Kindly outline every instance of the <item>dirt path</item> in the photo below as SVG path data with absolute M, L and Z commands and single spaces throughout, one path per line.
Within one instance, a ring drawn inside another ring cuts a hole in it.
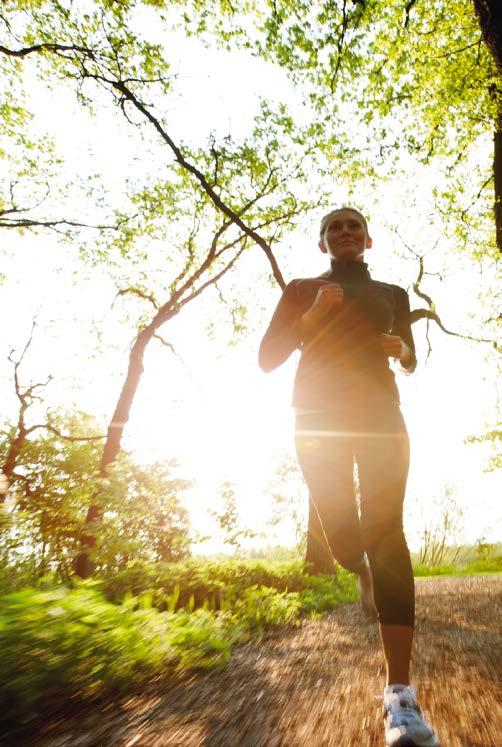
M 384 665 L 376 625 L 365 620 L 358 605 L 345 605 L 323 620 L 305 622 L 302 628 L 259 643 L 252 643 L 238 648 L 224 672 L 193 676 L 144 696 L 121 702 L 102 712 L 56 728 L 52 737 L 40 735 L 35 744 L 45 747 L 169 747 L 382 747 L 384 743 L 380 702 L 373 696 L 381 695 L 384 683 Z M 417 581 L 417 619 L 412 677 L 426 716 L 435 727 L 443 747 L 502 747 L 501 675 L 502 671 L 502 577 L 496 576 L 421 579 Z

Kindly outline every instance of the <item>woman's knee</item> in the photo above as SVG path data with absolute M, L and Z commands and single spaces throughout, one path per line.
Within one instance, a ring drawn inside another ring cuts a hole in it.
M 369 562 L 373 572 L 396 573 L 400 574 L 404 564 L 408 565 L 411 564 L 409 550 L 403 528 L 401 523 L 396 523 L 391 526 L 374 526 L 370 528 L 365 528 L 362 532 L 362 541 L 368 557 Z

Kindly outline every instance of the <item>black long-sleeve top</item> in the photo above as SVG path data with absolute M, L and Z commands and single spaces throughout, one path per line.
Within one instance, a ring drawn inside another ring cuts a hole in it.
M 331 260 L 331 270 L 317 277 L 292 280 L 284 290 L 259 348 L 259 366 L 266 372 L 273 370 L 284 362 L 296 348 L 301 354 L 295 378 L 292 403 L 297 411 L 314 411 L 335 409 L 340 403 L 347 404 L 353 398 L 370 402 L 376 400 L 400 403 L 398 388 L 387 356 L 382 349 L 380 333 L 399 335 L 411 350 L 411 357 L 406 366 L 408 373 L 416 368 L 415 346 L 410 324 L 410 306 L 407 292 L 399 286 L 373 280 L 369 274 L 367 264 L 353 260 Z M 306 343 L 301 339 L 300 318 L 312 305 L 320 287 L 327 283 L 337 283 L 343 287 L 343 303 L 331 309 L 316 338 Z

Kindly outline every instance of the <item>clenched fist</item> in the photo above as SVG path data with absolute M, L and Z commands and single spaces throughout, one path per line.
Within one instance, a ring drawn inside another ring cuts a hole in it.
M 321 326 L 322 322 L 332 309 L 343 304 L 343 289 L 339 284 L 330 283 L 321 286 L 312 305 L 301 317 L 301 326 L 303 339 L 310 339 L 313 335 L 317 334 Z
M 411 350 L 404 342 L 400 336 L 385 334 L 381 334 L 380 337 L 382 348 L 385 354 L 389 357 L 399 359 L 404 366 L 411 356 Z

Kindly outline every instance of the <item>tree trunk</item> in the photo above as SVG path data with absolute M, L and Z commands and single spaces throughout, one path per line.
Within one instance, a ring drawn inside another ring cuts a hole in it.
M 321 523 L 318 513 L 311 496 L 309 496 L 309 511 L 306 552 L 305 560 L 307 572 L 313 575 L 325 574 L 332 575 L 334 572 L 334 562 L 332 554 L 327 542 L 324 530 Z
M 498 0 L 473 0 L 474 6 L 485 41 L 491 52 L 496 65 L 500 73 L 502 73 L 502 3 Z
M 496 231 L 496 240 L 498 249 L 502 254 L 502 92 L 497 92 L 498 96 L 498 113 L 494 137 L 494 157 L 493 161 L 494 181 L 494 211 Z
M 151 323 L 140 332 L 131 349 L 127 374 L 109 426 L 100 464 L 99 473 L 101 477 L 105 477 L 109 467 L 115 460 L 120 450 L 123 431 L 128 420 L 135 395 L 144 369 L 143 364 L 145 349 L 159 327 L 166 321 L 176 314 L 177 310 L 171 310 L 166 313 L 166 306 L 161 311 L 157 313 Z M 102 517 L 97 494 L 89 506 L 86 517 L 86 528 L 80 538 L 80 551 L 75 560 L 75 573 L 82 578 L 88 578 L 93 574 L 94 566 L 91 555 L 96 543 L 96 532 Z
M 11 443 L 9 447 L 6 459 L 1 471 L 1 475 L 3 475 L 3 479 L 1 480 L 2 488 L 0 491 L 0 504 L 4 502 L 6 497 L 9 485 L 13 477 L 18 457 L 26 441 L 26 430 L 23 425 L 18 426 L 18 431 L 16 436 Z
M 502 75 L 502 2 L 498 0 L 473 0 L 474 5 L 484 39 L 491 53 L 498 71 Z M 496 229 L 496 240 L 499 251 L 502 252 L 502 81 L 500 77 L 490 88 L 497 101 L 497 117 L 494 135 L 494 213 Z

